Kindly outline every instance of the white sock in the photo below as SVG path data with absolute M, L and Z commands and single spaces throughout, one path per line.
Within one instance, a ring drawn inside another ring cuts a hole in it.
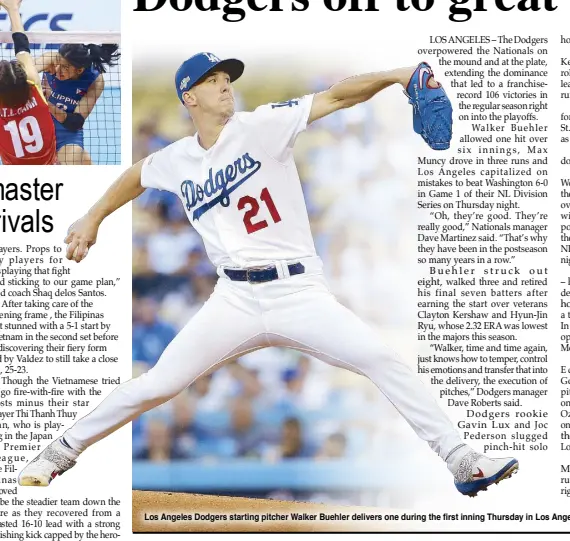
M 447 466 L 449 470 L 455 475 L 463 458 L 472 450 L 468 445 L 464 444 L 458 446 L 450 452 L 446 459 Z
M 61 437 L 56 440 L 57 446 L 59 451 L 66 455 L 69 459 L 75 460 L 78 458 L 80 453 L 71 448 L 71 447 L 64 437 Z

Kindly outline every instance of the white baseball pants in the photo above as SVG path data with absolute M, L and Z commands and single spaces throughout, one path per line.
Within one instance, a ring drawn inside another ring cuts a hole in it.
M 307 273 L 260 284 L 231 281 L 219 270 L 220 278 L 211 297 L 166 348 L 156 365 L 146 373 L 119 386 L 92 412 L 80 420 L 64 434 L 65 439 L 76 451 L 80 452 L 145 412 L 171 399 L 199 378 L 235 358 L 248 352 L 270 346 L 289 347 L 305 352 L 332 365 L 344 368 L 368 377 L 400 412 L 416 433 L 443 459 L 462 442 L 453 425 L 415 373 L 383 344 L 378 334 L 336 300 L 329 290 L 322 273 L 321 260 L 315 257 L 303 260 Z M 288 271 L 286 265 L 279 264 L 280 277 Z

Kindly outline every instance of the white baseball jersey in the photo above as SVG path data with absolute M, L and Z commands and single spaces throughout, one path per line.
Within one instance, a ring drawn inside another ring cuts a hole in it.
M 294 260 L 316 255 L 301 185 L 293 155 L 293 146 L 298 134 L 306 128 L 314 96 L 309 95 L 298 99 L 258 107 L 255 111 L 235 113 L 224 127 L 216 143 L 208 151 L 200 146 L 197 136 L 184 138 L 151 155 L 145 160 L 142 170 L 142 186 L 171 191 L 180 197 L 190 222 L 202 237 L 209 257 L 214 265 L 243 267 L 262 265 L 278 260 Z

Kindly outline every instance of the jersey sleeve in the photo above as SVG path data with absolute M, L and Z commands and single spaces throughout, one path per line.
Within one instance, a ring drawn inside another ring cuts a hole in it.
M 43 91 L 37 83 L 31 80 L 26 81 L 30 87 L 31 86 L 33 90 L 35 90 L 37 94 L 41 101 L 47 105 L 48 103 L 45 96 Z
M 283 162 L 292 151 L 297 136 L 306 129 L 313 101 L 313 94 L 299 98 L 277 103 L 272 103 L 258 107 L 251 115 L 249 120 L 253 126 L 266 152 L 277 160 Z
M 174 191 L 177 187 L 173 185 L 172 162 L 172 151 L 171 146 L 167 146 L 144 159 L 141 171 L 141 185 L 145 188 L 152 188 L 169 191 Z

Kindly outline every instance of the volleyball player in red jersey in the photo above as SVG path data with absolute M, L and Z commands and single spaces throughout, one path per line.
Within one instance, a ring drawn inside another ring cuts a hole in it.
M 55 129 L 48 104 L 41 89 L 40 78 L 31 55 L 27 36 L 23 33 L 24 29 L 19 12 L 20 0 L 0 0 L 0 4 L 7 10 L 11 22 L 16 60 L 10 61 L 4 60 L 0 61 L 0 157 L 4 165 L 56 165 L 57 161 Z

